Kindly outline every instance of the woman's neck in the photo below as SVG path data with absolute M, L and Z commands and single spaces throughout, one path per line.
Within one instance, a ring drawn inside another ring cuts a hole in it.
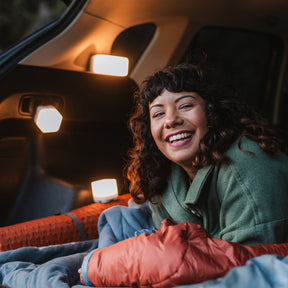
M 186 168 L 184 168 L 184 169 L 188 175 L 188 176 L 191 181 L 192 182 L 197 172 L 197 169 L 193 167 L 188 169 Z

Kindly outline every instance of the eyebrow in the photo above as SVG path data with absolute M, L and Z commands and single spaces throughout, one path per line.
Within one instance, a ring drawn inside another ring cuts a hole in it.
M 196 101 L 196 97 L 192 95 L 184 95 L 182 96 L 181 96 L 175 100 L 175 104 L 176 103 L 183 99 L 184 98 L 190 98 L 188 97 L 195 99 Z
M 185 95 L 181 96 L 174 101 L 176 103 L 177 103 L 184 98 L 192 98 L 196 100 L 196 97 L 192 95 Z M 152 108 L 159 107 L 163 107 L 163 104 L 155 104 L 151 106 L 150 109 L 151 110 Z

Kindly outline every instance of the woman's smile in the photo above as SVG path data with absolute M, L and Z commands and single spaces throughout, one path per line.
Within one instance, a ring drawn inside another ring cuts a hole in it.
M 193 133 L 185 131 L 181 131 L 177 133 L 172 135 L 168 135 L 166 138 L 166 141 L 173 147 L 180 147 L 188 144 L 192 140 L 193 134 Z

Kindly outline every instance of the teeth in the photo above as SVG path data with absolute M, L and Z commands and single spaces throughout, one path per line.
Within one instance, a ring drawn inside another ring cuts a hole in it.
M 191 134 L 187 133 L 179 133 L 181 134 L 174 135 L 170 137 L 169 138 L 169 142 L 178 141 L 176 140 L 184 139 L 191 136 Z

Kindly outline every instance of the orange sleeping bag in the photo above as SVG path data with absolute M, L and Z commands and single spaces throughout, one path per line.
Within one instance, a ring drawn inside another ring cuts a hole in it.
M 210 279 L 214 279 L 223 276 L 233 267 L 245 264 L 248 259 L 265 254 L 276 254 L 284 256 L 288 255 L 288 244 L 280 244 L 247 246 L 218 239 L 212 238 L 207 234 L 206 230 L 199 225 L 187 222 L 181 224 L 175 225 L 168 220 L 164 220 L 161 225 L 161 229 L 152 234 L 143 234 L 117 243 L 108 247 L 98 249 L 88 255 L 89 259 L 87 267 L 83 267 L 84 260 L 82 266 L 82 273 L 86 273 L 85 278 L 88 278 L 93 285 L 97 287 L 117 287 L 121 286 L 130 287 L 171 287 L 179 285 L 198 283 Z M 81 274 L 82 284 L 84 278 Z
M 128 201 L 132 196 L 129 194 L 120 195 L 117 201 L 106 203 L 95 203 L 73 210 L 69 213 L 60 215 L 46 217 L 0 228 L 0 252 L 28 246 L 38 246 L 36 247 L 86 240 L 98 238 L 98 231 L 97 229 L 98 219 L 101 213 L 106 209 L 112 206 L 119 205 L 127 206 Z

